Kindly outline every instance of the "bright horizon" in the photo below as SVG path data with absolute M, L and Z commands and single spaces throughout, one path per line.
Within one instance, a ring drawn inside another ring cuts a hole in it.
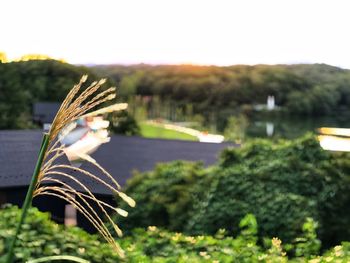
M 6 53 L 9 59 L 14 59 L 26 54 L 44 54 L 57 59 L 63 59 L 72 64 L 195 64 L 206 65 L 267 64 L 324 63 L 350 69 L 350 38 L 349 33 L 350 17 L 348 13 L 350 2 L 338 0 L 283 0 L 252 0 L 238 1 L 210 0 L 206 1 L 194 0 L 181 1 L 169 0 L 128 1 L 98 0 L 51 1 L 39 0 L 28 1 L 12 0 L 5 0 L 0 3 L 1 10 L 0 23 L 1 33 L 0 50 Z

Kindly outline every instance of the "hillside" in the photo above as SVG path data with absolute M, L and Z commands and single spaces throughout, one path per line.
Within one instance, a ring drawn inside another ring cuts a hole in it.
M 192 102 L 195 112 L 209 111 L 228 108 L 235 109 L 243 107 L 247 110 L 251 110 L 252 105 L 266 103 L 267 96 L 274 95 L 278 106 L 286 113 L 294 115 L 304 115 L 317 116 L 331 114 L 334 110 L 345 109 L 350 101 L 350 71 L 343 69 L 323 64 L 272 65 L 257 65 L 253 66 L 239 65 L 226 67 L 182 65 L 172 65 L 154 66 L 141 64 L 132 66 L 110 65 L 95 66 L 91 68 L 99 74 L 110 77 L 120 85 L 121 93 L 124 97 L 135 95 L 150 96 L 158 96 L 163 100 L 171 100 L 183 105 Z

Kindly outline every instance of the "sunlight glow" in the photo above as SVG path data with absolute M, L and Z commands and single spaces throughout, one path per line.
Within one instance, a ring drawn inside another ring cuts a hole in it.
M 170 0 L 166 1 L 158 0 L 141 1 L 95 0 L 86 1 L 78 0 L 47 1 L 43 0 L 22 1 L 18 0 L 3 0 L 1 4 L 2 13 L 0 17 L 1 33 L 0 51 L 6 52 L 9 59 L 14 59 L 26 54 L 44 54 L 51 57 L 64 59 L 71 63 L 154 63 L 172 63 L 212 64 L 221 65 L 242 64 L 313 63 L 323 63 L 350 68 L 350 59 L 348 49 L 350 45 L 348 30 L 350 19 L 348 12 L 350 5 L 349 1 L 313 0 L 304 1 L 298 0 L 244 0 L 202 0 Z

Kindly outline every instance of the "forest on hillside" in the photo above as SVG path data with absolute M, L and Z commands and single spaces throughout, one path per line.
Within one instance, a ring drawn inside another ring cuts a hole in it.
M 188 103 L 192 103 L 195 112 L 205 112 L 222 109 L 240 109 L 251 110 L 254 105 L 265 104 L 269 95 L 275 96 L 276 103 L 284 113 L 295 115 L 304 115 L 315 116 L 331 114 L 334 110 L 346 110 L 350 100 L 350 71 L 343 69 L 323 64 L 272 65 L 258 65 L 254 66 L 238 65 L 226 67 L 210 66 L 176 65 L 151 66 L 142 64 L 131 66 L 112 65 L 96 66 L 92 69 L 101 75 L 111 78 L 118 84 L 122 96 L 127 97 L 135 95 L 148 96 L 158 96 L 163 100 L 171 100 L 184 105 Z
M 72 65 L 54 60 L 31 60 L 6 63 L 0 63 L 0 129 L 29 128 L 33 127 L 31 115 L 33 103 L 40 101 L 61 101 L 67 92 L 78 80 L 84 74 L 88 74 L 91 81 L 107 76 L 109 82 L 106 86 L 116 85 L 118 89 L 118 97 L 123 101 L 131 101 L 130 108 L 143 106 L 135 98 L 147 101 L 148 105 L 158 105 L 158 111 L 163 112 L 171 105 L 177 110 L 182 110 L 183 114 L 201 115 L 208 122 L 208 113 L 216 112 L 224 128 L 230 115 L 241 114 L 248 117 L 256 112 L 256 106 L 266 104 L 267 97 L 273 95 L 276 101 L 277 109 L 273 114 L 293 116 L 319 116 L 336 115 L 340 112 L 347 112 L 350 99 L 350 71 L 343 69 L 322 64 L 306 65 L 259 65 L 253 66 L 239 65 L 227 67 L 182 65 L 164 65 L 160 66 L 142 65 L 125 66 L 117 65 L 104 65 L 89 67 Z

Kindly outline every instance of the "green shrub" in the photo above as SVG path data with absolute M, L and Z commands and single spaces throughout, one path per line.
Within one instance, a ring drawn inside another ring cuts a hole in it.
M 350 260 L 350 242 L 342 242 L 341 245 L 338 245 L 332 248 L 327 251 L 321 256 L 317 257 L 311 262 L 311 260 L 308 262 L 313 263 L 317 263 L 336 262 L 349 262 Z
M 15 254 L 16 262 L 24 262 L 28 260 L 46 256 L 65 255 L 75 256 L 86 259 L 96 263 L 107 262 L 113 263 L 118 261 L 118 256 L 105 241 L 100 241 L 97 235 L 91 235 L 76 227 L 65 227 L 57 224 L 49 220 L 49 214 L 40 212 L 35 208 L 29 209 L 27 219 L 17 240 L 17 245 L 15 249 Z M 0 210 L 0 263 L 1 261 L 1 256 L 6 253 L 6 246 L 15 233 L 16 225 L 20 215 L 20 209 L 14 206 L 10 206 Z
M 122 240 L 122 243 L 128 252 L 128 262 L 136 262 L 212 262 L 253 262 L 279 263 L 288 262 L 307 262 L 311 263 L 324 262 L 349 262 L 350 258 L 350 244 L 344 243 L 329 250 L 323 256 L 318 255 L 319 241 L 315 236 L 316 223 L 311 219 L 307 219 L 303 226 L 302 236 L 298 237 L 294 243 L 285 245 L 277 238 L 269 239 L 265 246 L 260 246 L 257 242 L 257 221 L 253 215 L 249 214 L 240 221 L 240 232 L 237 237 L 227 236 L 228 232 L 223 229 L 219 230 L 214 236 L 207 235 L 197 236 L 191 236 L 180 233 L 174 233 L 152 226 L 146 230 L 142 229 L 136 229 L 127 237 Z M 288 257 L 286 253 L 287 248 L 298 251 L 298 256 Z
M 194 220 L 187 226 L 187 230 L 198 232 L 205 231 L 212 233 L 219 227 L 231 229 L 237 226 L 240 219 L 247 213 L 254 213 L 258 220 L 260 236 L 278 236 L 286 241 L 290 241 L 300 234 L 300 226 L 309 216 L 320 222 L 320 231 L 321 237 L 327 245 L 337 243 L 350 234 L 347 225 L 350 218 L 350 214 L 343 209 L 348 205 L 350 200 L 349 177 L 345 175 L 346 166 L 339 165 L 340 156 L 335 156 L 321 149 L 315 136 L 309 135 L 301 139 L 294 141 L 281 142 L 276 144 L 266 141 L 256 141 L 240 149 L 229 149 L 223 152 L 219 167 L 215 170 L 216 174 L 208 191 L 207 199 L 198 205 L 194 205 L 197 209 L 193 211 Z
M 321 242 L 317 238 L 316 230 L 318 226 L 317 222 L 316 222 L 311 218 L 307 218 L 306 222 L 303 224 L 303 228 L 302 228 L 304 235 L 301 237 L 299 237 L 294 240 L 295 244 L 295 255 L 299 257 L 302 256 L 310 258 L 313 256 L 318 255 L 321 246 Z
M 350 262 L 350 243 L 345 242 L 326 251 L 324 255 L 316 256 L 320 244 L 315 235 L 316 223 L 309 218 L 303 226 L 303 236 L 296 238 L 296 243 L 283 245 L 279 239 L 275 238 L 268 241 L 264 248 L 257 243 L 257 234 L 258 226 L 255 217 L 250 214 L 244 217 L 239 224 L 240 232 L 238 236 L 234 238 L 224 229 L 219 230 L 214 236 L 207 235 L 191 236 L 180 233 L 171 232 L 151 226 L 146 229 L 134 229 L 128 236 L 117 240 L 126 252 L 126 259 L 121 262 L 139 263 L 139 262 L 148 263 L 155 262 L 160 263 L 211 262 L 221 262 L 225 263 L 234 262 L 269 262 L 307 262 L 311 263 L 326 262 Z M 97 236 L 91 235 L 76 227 L 65 227 L 49 221 L 49 214 L 40 212 L 36 208 L 31 208 L 22 232 L 18 240 L 18 245 L 15 250 L 16 262 L 24 262 L 28 260 L 47 256 L 64 255 L 76 256 L 97 263 L 119 262 L 120 260 L 109 245 L 104 242 L 100 242 Z M 6 245 L 15 230 L 16 220 L 19 216 L 21 210 L 12 205 L 0 210 L 0 261 L 6 250 Z M 296 257 L 288 259 L 285 251 L 287 247 L 298 252 Z
M 240 149 L 231 149 L 224 152 L 220 166 L 216 171 L 215 179 L 211 185 L 210 193 L 204 206 L 197 206 L 198 210 L 194 212 L 196 219 L 192 224 L 194 229 L 202 230 L 210 228 L 210 232 L 214 232 L 213 226 L 228 228 L 237 226 L 238 220 L 248 213 L 254 213 L 259 223 L 259 232 L 261 236 L 278 236 L 286 241 L 290 241 L 300 233 L 300 227 L 307 217 L 315 218 L 320 224 L 320 230 L 321 238 L 327 243 L 333 244 L 345 239 L 349 234 L 347 223 L 350 218 L 350 213 L 344 208 L 348 206 L 350 200 L 349 177 L 346 173 L 347 165 L 340 165 L 340 159 L 347 159 L 347 156 L 336 156 L 321 149 L 317 140 L 314 136 L 308 135 L 298 140 L 283 142 L 276 144 L 265 141 L 256 141 Z
M 137 204 L 136 209 L 130 210 L 128 218 L 120 218 L 120 224 L 123 229 L 131 229 L 139 227 L 146 227 L 150 225 L 155 225 L 168 228 L 169 230 L 178 231 L 182 230 L 187 221 L 194 202 L 192 194 L 198 186 L 203 177 L 203 166 L 199 163 L 194 163 L 178 161 L 167 164 L 159 164 L 152 172 L 141 174 L 137 172 L 128 185 L 126 192 L 130 192 Z
M 126 220 L 125 227 L 130 228 L 154 225 L 191 234 L 213 234 L 221 228 L 233 230 L 233 234 L 237 234 L 239 221 L 248 213 L 252 213 L 256 216 L 259 226 L 259 238 L 277 236 L 285 242 L 292 242 L 294 238 L 302 233 L 301 226 L 307 218 L 315 218 L 319 223 L 318 232 L 326 248 L 350 237 L 350 231 L 348 225 L 350 218 L 350 213 L 347 208 L 350 201 L 350 188 L 349 175 L 350 167 L 347 154 L 334 154 L 323 150 L 314 135 L 307 135 L 303 138 L 293 141 L 282 141 L 275 143 L 265 140 L 257 140 L 239 149 L 228 149 L 223 152 L 218 165 L 205 169 L 197 164 L 175 162 L 158 166 L 155 171 L 144 174 L 139 174 L 131 180 L 125 191 L 136 200 L 138 205 L 131 213 L 131 217 Z
M 124 241 L 129 241 L 132 249 L 131 258 L 135 250 L 141 252 L 152 260 L 147 262 L 257 262 L 259 257 L 263 254 L 263 249 L 256 244 L 255 225 L 250 223 L 244 224 L 245 232 L 236 238 L 225 236 L 225 230 L 221 230 L 214 236 L 205 235 L 201 236 L 190 236 L 179 233 L 170 232 L 154 227 L 148 227 L 147 232 L 143 229 L 137 229 L 133 231 L 131 236 L 127 237 Z M 255 220 L 254 216 L 248 215 L 247 221 Z

